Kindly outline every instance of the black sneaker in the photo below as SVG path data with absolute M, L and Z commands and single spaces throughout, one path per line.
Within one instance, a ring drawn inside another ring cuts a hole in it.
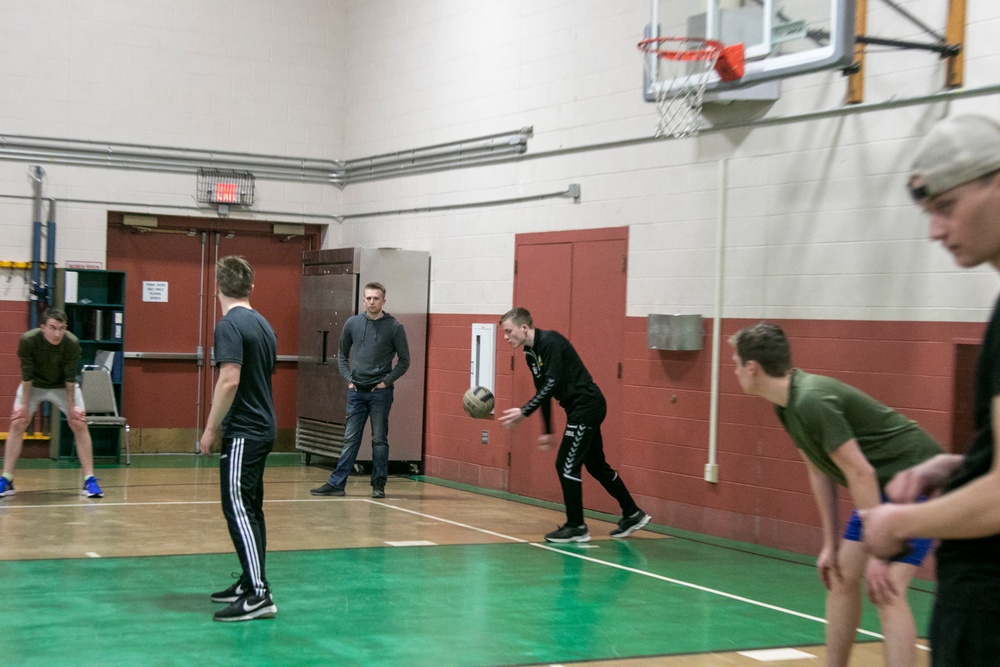
M 214 620 L 226 622 L 251 620 L 259 618 L 273 618 L 277 611 L 269 592 L 262 597 L 251 592 L 238 599 L 228 606 L 214 614 Z
M 640 509 L 633 513 L 633 514 L 618 521 L 617 528 L 610 532 L 611 537 L 616 538 L 625 538 L 646 526 L 651 520 L 651 516 Z
M 223 591 L 216 592 L 211 594 L 211 601 L 219 603 L 231 603 L 238 600 L 249 592 L 249 586 L 246 585 L 242 576 L 238 580 L 238 581 Z
M 372 489 L 371 498 L 385 498 L 385 494 L 384 485 L 373 485 Z
M 317 496 L 336 496 L 341 497 L 346 495 L 344 488 L 338 488 L 328 483 L 324 483 L 323 485 L 310 491 L 311 494 Z
M 586 525 L 581 525 L 576 527 L 565 524 L 556 530 L 545 535 L 545 540 L 549 542 L 558 543 L 587 542 L 591 539 Z

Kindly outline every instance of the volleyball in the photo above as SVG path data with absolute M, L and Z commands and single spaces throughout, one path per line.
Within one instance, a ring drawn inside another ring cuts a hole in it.
M 492 411 L 494 407 L 494 394 L 488 389 L 482 386 L 478 386 L 469 389 L 463 396 L 463 408 L 468 415 L 474 418 L 483 418 L 488 416 Z

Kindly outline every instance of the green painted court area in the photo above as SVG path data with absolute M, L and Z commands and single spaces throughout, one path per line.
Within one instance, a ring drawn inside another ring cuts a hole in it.
M 213 622 L 209 593 L 230 585 L 229 573 L 239 568 L 233 555 L 213 555 L 0 562 L 6 607 L 2 632 L 3 663 L 13 665 L 256 665 L 475 666 L 532 664 L 816 644 L 823 643 L 823 623 L 802 616 L 823 617 L 823 596 L 813 566 L 680 538 L 596 542 L 594 547 L 509 544 L 393 547 L 268 553 L 267 572 L 279 611 L 276 619 L 230 624 Z M 932 597 L 927 591 L 910 591 L 920 633 L 924 635 Z M 863 628 L 878 632 L 873 609 L 867 602 Z

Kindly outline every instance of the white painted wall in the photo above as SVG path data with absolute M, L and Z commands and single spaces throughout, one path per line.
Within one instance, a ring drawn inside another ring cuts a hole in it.
M 13 198 L 32 194 L 28 171 L 31 163 L 6 161 L 3 149 L 4 136 L 16 135 L 179 148 L 332 159 L 342 155 L 346 94 L 345 42 L 347 0 L 87 0 L 44 0 L 37 2 L 0 1 L 0 261 L 28 261 L 31 257 L 31 202 Z M 170 207 L 195 207 L 195 176 L 41 164 L 46 171 L 44 195 L 58 199 L 57 263 L 69 260 L 104 261 L 106 211 L 113 210 L 198 216 L 198 211 Z M 336 188 L 257 181 L 256 209 L 328 214 L 340 208 L 341 193 Z M 8 281 L 0 280 L 0 299 L 24 299 L 27 295 L 22 272 L 14 272 Z M 72 199 L 115 203 L 100 205 L 65 202 Z
M 711 312 L 721 164 L 728 173 L 725 316 L 983 321 L 999 284 L 991 270 L 959 271 L 944 251 L 925 240 L 925 223 L 903 188 L 913 148 L 935 119 L 947 114 L 979 110 L 1000 117 L 1000 96 L 703 134 L 696 138 L 642 143 L 655 127 L 654 109 L 640 97 L 641 65 L 635 45 L 648 18 L 647 0 L 254 0 L 0 2 L 0 133 L 321 158 L 355 158 L 533 126 L 528 154 L 519 162 L 353 185 L 341 191 L 329 186 L 257 182 L 257 209 L 333 215 L 485 201 L 564 190 L 571 182 L 582 185 L 581 202 L 559 199 L 445 212 L 359 218 L 331 224 L 325 245 L 391 246 L 431 251 L 432 312 L 497 314 L 511 306 L 514 234 L 625 225 L 630 227 L 628 314 Z M 48 196 L 146 204 L 142 211 L 177 213 L 167 205 L 193 205 L 193 177 L 46 165 Z M 931 53 L 870 50 L 867 62 L 868 103 L 935 93 L 943 87 L 943 63 Z M 786 117 L 841 108 L 847 81 L 837 72 L 783 81 L 781 100 L 768 107 L 734 104 L 711 112 L 713 122 Z M 27 164 L 0 160 L 0 260 L 27 260 L 30 255 L 30 203 L 8 197 L 30 195 Z M 1000 4 L 969 2 L 966 88 L 1000 84 Z M 104 259 L 104 211 L 122 206 L 61 205 L 58 259 Z M 919 31 L 883 4 L 871 3 L 868 33 L 917 40 Z M 906 9 L 943 30 L 947 0 L 912 0 Z M 0 299 L 25 298 L 17 277 L 0 286 Z M 677 15 L 686 17 L 692 0 L 677 0 Z
M 346 244 L 389 244 L 431 251 L 433 311 L 499 313 L 511 305 L 513 238 L 518 233 L 625 225 L 630 227 L 628 315 L 641 317 L 651 312 L 712 313 L 721 163 L 726 162 L 728 219 L 724 301 L 726 316 L 973 321 L 984 319 L 998 289 L 993 271 L 959 271 L 944 251 L 925 240 L 925 223 L 903 188 L 914 147 L 935 119 L 950 113 L 977 111 L 1000 115 L 998 96 L 701 135 L 697 138 L 601 148 L 601 144 L 651 136 L 655 123 L 653 107 L 640 100 L 641 67 L 634 47 L 648 18 L 648 2 L 440 1 L 425 3 L 415 12 L 402 0 L 374 0 L 351 8 L 358 27 L 378 26 L 386 54 L 351 66 L 346 150 L 353 156 L 439 142 L 530 125 L 535 130 L 527 158 L 517 164 L 348 187 L 344 203 L 349 210 L 386 210 L 529 195 L 582 184 L 581 203 L 557 200 L 469 211 L 362 219 L 343 224 L 339 240 Z M 944 63 L 932 53 L 871 48 L 867 60 L 867 103 L 932 94 L 943 89 Z M 770 107 L 736 104 L 711 110 L 715 123 L 786 117 L 841 108 L 847 79 L 833 71 L 783 81 L 781 99 Z M 1000 7 L 995 3 L 969 3 L 966 88 L 1000 84 Z M 872 3 L 868 34 L 905 39 L 929 39 L 886 5 Z M 908 11 L 944 31 L 947 0 L 907 2 Z M 351 29 L 352 54 L 371 38 L 368 29 Z M 692 2 L 670 0 L 681 26 Z M 387 71 L 393 85 L 367 83 Z

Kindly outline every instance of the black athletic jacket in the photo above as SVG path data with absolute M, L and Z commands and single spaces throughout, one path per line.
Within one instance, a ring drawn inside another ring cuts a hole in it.
M 533 377 L 536 393 L 520 410 L 527 417 L 540 407 L 546 434 L 551 433 L 550 418 L 551 414 L 550 399 L 554 397 L 565 410 L 570 423 L 603 419 L 606 405 L 603 395 L 570 342 L 558 332 L 535 329 L 534 346 L 524 346 L 525 358 Z

